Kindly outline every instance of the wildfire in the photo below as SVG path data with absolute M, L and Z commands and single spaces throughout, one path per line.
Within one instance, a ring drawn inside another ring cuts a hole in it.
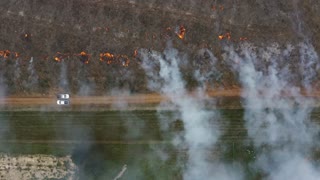
M 105 62 L 108 64 L 117 64 L 126 67 L 128 67 L 130 63 L 130 59 L 127 55 L 121 54 L 113 54 L 109 52 L 103 52 L 105 53 L 100 53 L 100 61 Z M 57 52 L 52 58 L 54 61 L 59 62 L 60 62 L 66 58 L 73 57 L 79 57 L 81 62 L 85 63 L 83 64 L 88 64 L 90 59 L 91 55 L 84 51 L 81 52 L 76 54 L 65 53 Z M 1 50 L 0 53 L 0 57 L 6 58 L 10 57 L 11 54 L 13 58 L 17 58 L 20 57 L 20 53 L 16 52 L 11 52 L 8 50 Z M 133 55 L 133 57 L 136 57 L 138 54 L 138 49 L 135 49 Z M 44 59 L 48 59 L 48 56 L 45 56 Z
M 3 50 L 5 51 L 0 51 L 0 56 L 2 56 L 4 58 L 8 58 L 9 57 L 11 52 L 8 50 Z
M 220 35 L 217 37 L 221 40 L 226 39 L 230 40 L 231 38 L 231 33 L 227 32 L 227 33 Z
M 12 57 L 16 58 L 20 57 L 20 54 L 17 52 L 12 52 L 8 50 L 1 50 L 0 53 L 0 57 L 7 58 L 11 57 L 9 56 L 12 55 Z
M 89 62 L 89 57 L 90 55 L 83 51 L 81 53 L 80 51 L 79 57 L 80 55 L 80 59 L 83 63 L 88 64 Z
M 60 62 L 62 59 L 62 54 L 59 52 L 57 52 L 57 54 L 54 58 L 55 61 Z
M 181 25 L 179 28 L 179 30 L 180 31 L 176 32 L 177 36 L 181 39 L 184 39 L 186 31 L 186 28 L 185 30 L 184 26 Z
M 114 55 L 108 52 L 104 53 L 100 53 L 100 61 L 104 61 L 105 59 L 110 60 L 110 59 L 114 59 Z
M 109 52 L 103 52 L 105 53 L 100 53 L 100 61 L 104 61 L 108 64 L 110 65 L 111 64 L 120 64 L 125 67 L 128 67 L 130 62 L 130 60 L 128 56 L 126 55 L 121 55 L 121 54 L 119 55 L 113 54 Z M 137 53 L 137 49 L 136 51 L 133 53 Z
M 101 62 L 105 61 L 108 63 L 106 64 L 111 64 L 114 60 L 115 62 L 115 55 L 109 52 L 103 52 L 105 53 L 100 53 L 100 61 L 103 61 Z
M 62 59 L 58 57 L 54 57 L 54 60 L 60 62 L 61 60 Z
M 80 56 L 87 56 L 87 53 L 83 51 L 80 53 Z

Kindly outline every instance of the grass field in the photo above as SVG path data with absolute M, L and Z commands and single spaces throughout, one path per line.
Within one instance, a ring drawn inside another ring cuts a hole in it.
M 187 156 L 183 149 L 178 150 L 173 147 L 170 142 L 173 132 L 183 131 L 183 124 L 177 119 L 174 120 L 168 131 L 160 131 L 161 127 L 156 111 L 144 111 L 116 111 L 94 112 L 32 112 L 28 111 L 24 112 L 18 112 L 8 111 L 0 113 L 0 152 L 19 154 L 52 154 L 60 156 L 71 154 L 74 161 L 80 169 L 80 175 L 81 179 L 111 179 L 116 176 L 124 164 L 127 164 L 128 169 L 123 178 L 128 179 L 181 179 L 181 169 L 175 165 L 178 161 Z M 242 164 L 247 174 L 247 179 L 259 179 L 259 174 L 250 168 L 249 164 L 255 157 L 255 152 L 247 138 L 246 129 L 244 128 L 243 113 L 242 109 L 220 110 L 220 117 L 217 118 L 223 133 L 217 146 L 213 151 L 213 158 L 230 163 L 236 162 Z M 312 119 L 319 119 L 320 111 L 315 111 L 312 115 Z M 164 113 L 171 118 L 175 112 L 168 111 Z M 168 156 L 165 161 L 162 161 L 164 151 Z

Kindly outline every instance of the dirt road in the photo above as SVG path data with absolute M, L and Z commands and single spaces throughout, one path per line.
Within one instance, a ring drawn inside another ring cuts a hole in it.
M 139 107 L 145 109 L 151 108 L 157 106 L 160 102 L 164 102 L 169 100 L 169 98 L 165 96 L 158 94 L 155 93 L 151 94 L 136 94 L 130 95 L 128 94 L 112 96 L 108 95 L 104 96 L 73 96 L 72 94 L 70 100 L 73 107 L 89 106 L 100 107 L 114 107 L 112 108 L 121 107 L 125 108 L 128 107 Z M 57 108 L 56 102 L 57 98 L 53 95 L 51 96 L 34 96 L 22 97 L 12 96 L 4 97 L 0 98 L 0 106 L 5 109 L 7 108 L 12 109 L 12 108 L 31 107 L 29 108 L 36 107 L 44 106 L 46 107 Z M 231 106 L 234 107 L 240 106 L 239 101 L 241 93 L 241 89 L 236 89 L 220 90 L 214 90 L 207 92 L 208 98 L 221 97 L 223 100 L 217 104 L 220 106 L 227 107 Z M 314 91 L 313 93 L 309 93 L 307 96 L 316 98 L 320 98 L 320 91 Z M 194 93 L 190 93 L 191 96 Z M 232 101 L 238 101 L 235 103 Z M 301 92 L 305 95 L 306 93 Z
M 167 101 L 168 97 L 163 96 L 159 94 L 144 94 L 122 95 L 120 94 L 116 96 L 72 96 L 72 94 L 70 99 L 73 105 L 110 105 L 122 103 L 129 104 L 159 104 L 160 102 Z M 5 105 L 14 106 L 27 105 L 25 106 L 38 105 L 49 105 L 56 104 L 56 100 L 57 100 L 55 96 L 51 96 L 41 97 L 37 96 L 31 97 L 33 96 L 25 97 L 9 96 L 0 98 L 0 105 L 5 106 Z M 237 97 L 241 94 L 239 89 L 232 89 L 230 90 L 219 90 L 211 91 L 207 94 L 211 97 Z

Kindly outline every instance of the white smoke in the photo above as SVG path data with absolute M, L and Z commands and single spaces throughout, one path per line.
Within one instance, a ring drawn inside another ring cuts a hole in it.
M 34 68 L 34 59 L 32 56 L 29 62 L 28 69 L 29 74 L 28 79 L 28 83 L 27 87 L 30 89 L 31 88 L 36 87 L 36 86 L 38 83 L 38 79 L 39 79 L 37 74 Z
M 218 128 L 213 122 L 217 121 L 218 113 L 215 112 L 206 108 L 204 103 L 207 98 L 204 82 L 208 74 L 196 71 L 195 76 L 199 83 L 200 84 L 196 92 L 192 94 L 186 90 L 186 85 L 181 73 L 179 66 L 183 60 L 179 57 L 178 51 L 172 48 L 167 48 L 163 54 L 153 51 L 141 51 L 143 61 L 142 66 L 148 78 L 148 88 L 170 98 L 170 103 L 176 108 L 179 113 L 179 117 L 182 121 L 184 126 L 184 131 L 176 134 L 172 142 L 177 149 L 187 149 L 188 157 L 183 174 L 183 179 L 210 179 L 214 178 L 219 179 L 242 179 L 236 171 L 230 171 L 227 166 L 222 163 L 214 162 L 209 157 L 210 152 L 214 149 L 219 137 L 221 133 Z M 162 117 L 160 123 L 169 123 L 173 120 L 166 120 Z M 171 125 L 165 124 L 161 127 L 163 128 Z M 216 59 L 212 59 L 213 63 Z
M 318 126 L 311 121 L 310 117 L 314 101 L 310 98 L 303 95 L 303 91 L 310 92 L 312 87 L 312 83 L 315 79 L 319 61 L 314 49 L 310 44 L 303 43 L 295 47 L 288 45 L 286 49 L 282 50 L 276 46 L 264 49 L 256 48 L 249 44 L 243 44 L 240 48 L 236 49 L 229 47 L 225 48 L 226 52 L 223 58 L 231 63 L 234 71 L 238 76 L 243 90 L 242 95 L 244 102 L 245 113 L 244 118 L 249 137 L 253 142 L 255 147 L 258 152 L 258 156 L 254 166 L 266 173 L 267 178 L 279 180 L 284 179 L 319 179 L 320 175 L 319 167 L 315 166 L 310 158 L 313 148 L 320 144 L 315 142 L 319 131 Z M 298 51 L 300 55 L 298 61 L 290 58 L 294 51 Z M 268 60 L 267 66 L 261 67 L 263 60 Z
M 68 76 L 66 75 L 68 74 L 67 71 L 67 65 L 64 61 L 62 62 L 61 63 L 60 75 L 59 80 L 59 87 L 63 89 L 63 92 L 68 92 L 70 91 L 69 88 Z
M 309 91 L 312 89 L 312 84 L 317 77 L 317 72 L 320 68 L 319 58 L 313 46 L 309 43 L 300 43 L 299 45 L 300 63 L 301 63 L 300 68 L 300 72 L 302 76 L 302 84 L 304 88 Z
M 14 81 L 15 83 L 20 79 L 21 75 L 21 71 L 19 62 L 21 62 L 19 60 L 21 59 L 17 59 L 15 63 L 14 69 L 15 67 L 14 76 Z

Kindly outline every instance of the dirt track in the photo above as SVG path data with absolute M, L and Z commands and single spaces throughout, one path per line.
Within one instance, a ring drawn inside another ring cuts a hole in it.
M 110 105 L 121 102 L 131 104 L 157 104 L 163 101 L 169 100 L 168 98 L 159 94 L 136 94 L 134 95 L 129 95 L 107 96 L 72 96 L 71 101 L 73 105 L 85 105 L 89 104 L 100 105 Z M 56 104 L 56 96 L 48 96 L 46 97 L 8 97 L 0 98 L 0 105 L 13 105 L 11 106 L 20 105 L 49 105 Z M 230 90 L 221 90 L 211 91 L 207 94 L 211 97 L 237 97 L 241 94 L 239 89 L 232 89 Z
M 70 99 L 72 106 L 83 106 L 87 105 L 101 107 L 115 107 L 119 106 L 126 107 L 144 107 L 146 110 L 152 107 L 147 105 L 156 105 L 162 102 L 170 100 L 168 97 L 157 94 L 139 94 L 129 95 L 129 94 L 113 96 L 108 95 L 104 96 L 72 96 L 72 94 Z M 12 108 L 19 107 L 35 107 L 44 106 L 57 107 L 56 102 L 56 96 L 50 96 L 42 97 L 38 96 L 20 97 L 10 97 L 6 97 L 0 98 L 0 105 L 3 107 L 8 107 Z M 237 89 L 221 90 L 214 90 L 207 92 L 208 98 L 219 97 L 227 99 L 230 98 L 227 103 L 227 105 L 225 101 L 219 106 L 225 107 L 229 107 L 231 102 L 232 107 L 238 106 L 236 102 L 236 106 L 232 101 L 238 99 L 241 95 L 241 89 Z M 315 91 L 307 95 L 303 92 L 301 93 L 307 96 L 316 98 L 320 98 L 320 91 Z

